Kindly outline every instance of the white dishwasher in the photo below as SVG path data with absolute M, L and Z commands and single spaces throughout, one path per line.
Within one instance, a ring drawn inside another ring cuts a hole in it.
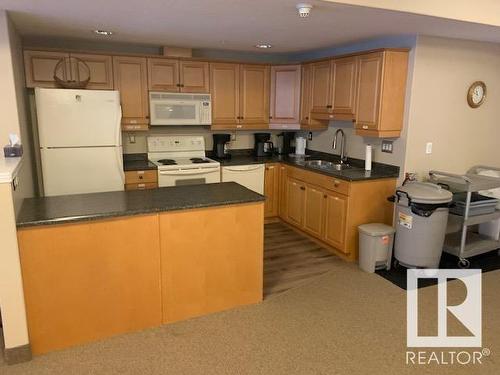
M 264 194 L 264 173 L 265 169 L 264 164 L 253 164 L 249 165 L 223 166 L 222 169 L 222 182 L 235 182 L 248 188 L 260 194 Z

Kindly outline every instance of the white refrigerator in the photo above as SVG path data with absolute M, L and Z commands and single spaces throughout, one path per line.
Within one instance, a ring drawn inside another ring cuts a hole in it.
M 35 88 L 35 97 L 44 192 L 46 196 L 113 191 L 124 190 L 124 178 L 121 133 L 121 112 L 119 91 L 94 90 L 51 89 Z

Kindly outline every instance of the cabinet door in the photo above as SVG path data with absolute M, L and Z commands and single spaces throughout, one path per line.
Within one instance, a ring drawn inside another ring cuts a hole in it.
M 180 91 L 188 93 L 209 93 L 209 62 L 193 61 L 180 61 L 179 65 L 180 73 Z
M 148 88 L 152 91 L 158 91 L 177 92 L 180 90 L 179 75 L 179 62 L 175 59 L 153 58 L 148 58 Z
M 286 203 L 287 207 L 286 214 L 287 221 L 297 226 L 302 227 L 303 225 L 304 209 L 305 189 L 305 184 L 297 180 L 291 178 L 287 178 L 286 193 Z
M 376 129 L 378 124 L 382 76 L 383 68 L 383 52 L 379 53 L 373 53 L 360 56 L 358 66 L 359 71 L 358 76 L 358 83 L 356 103 L 356 127 L 363 129 Z
M 84 88 L 89 89 L 98 89 L 113 90 L 113 80 L 112 57 L 107 55 L 79 54 L 71 53 L 71 57 L 77 58 L 83 61 L 88 67 L 90 71 L 90 79 L 89 84 Z M 77 80 L 87 78 L 87 70 L 84 64 L 72 62 L 72 79 Z
M 26 87 L 30 88 L 37 87 L 52 88 L 57 87 L 54 77 L 54 71 L 57 65 L 61 60 L 69 57 L 69 53 L 58 52 L 36 51 L 24 50 L 24 56 Z M 69 64 L 64 64 L 58 72 L 58 76 L 62 79 L 69 79 L 71 75 Z
M 264 209 L 264 217 L 274 217 L 278 215 L 279 193 L 279 173 L 278 164 L 267 164 L 265 168 L 264 194 L 266 198 Z
M 270 111 L 270 122 L 282 124 L 293 123 L 299 123 L 301 80 L 301 65 L 289 65 L 287 66 L 275 66 L 271 67 L 271 88 Z
M 148 100 L 147 77 L 147 58 L 137 57 L 113 56 L 113 62 L 114 78 L 115 88 L 120 91 L 121 104 L 122 108 L 122 124 L 134 126 L 149 123 L 149 109 Z M 130 129 L 126 125 L 125 129 Z
M 357 57 L 348 57 L 346 58 L 334 59 L 332 64 L 333 84 L 333 113 L 336 114 L 354 116 L 356 94 L 357 76 Z
M 324 214 L 325 194 L 323 190 L 311 185 L 306 185 L 305 194 L 304 216 L 303 229 L 316 237 L 321 238 L 323 234 L 324 224 Z
M 269 66 L 259 65 L 241 65 L 240 70 L 240 122 L 244 128 L 258 127 L 261 128 L 263 124 L 269 124 L 269 82 L 270 70 Z
M 310 114 L 312 102 L 312 68 L 311 64 L 306 64 L 302 66 L 302 74 L 301 93 L 300 116 L 300 123 L 305 126 L 309 125 L 310 119 Z
M 332 105 L 331 104 L 331 60 L 314 63 L 312 65 L 312 89 L 312 112 L 321 113 L 327 113 L 331 112 Z
M 210 90 L 212 98 L 212 123 L 215 125 L 225 125 L 226 128 L 235 127 L 239 121 L 239 65 L 226 63 L 210 63 Z
M 324 241 L 339 250 L 345 252 L 345 235 L 347 212 L 347 197 L 333 192 L 328 192 L 324 194 L 325 206 L 325 216 Z
M 284 220 L 286 220 L 287 200 L 286 194 L 287 178 L 287 167 L 283 164 L 279 164 L 279 200 L 278 207 L 279 205 L 278 211 L 279 217 Z

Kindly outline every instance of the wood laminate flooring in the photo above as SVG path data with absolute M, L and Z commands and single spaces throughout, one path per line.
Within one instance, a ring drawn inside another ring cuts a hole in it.
M 307 283 L 317 276 L 329 271 L 333 268 L 333 265 L 341 260 L 326 249 L 282 223 L 278 223 L 265 224 L 264 247 L 264 298 L 268 298 L 272 296 Z

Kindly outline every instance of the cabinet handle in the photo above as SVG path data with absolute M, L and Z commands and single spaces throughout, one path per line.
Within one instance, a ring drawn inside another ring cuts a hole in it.
M 325 199 L 328 197 L 325 193 L 324 196 Z
M 301 190 L 305 190 L 305 187 L 303 186 L 300 187 Z
M 269 119 L 272 119 L 274 117 L 270 116 L 269 115 Z
M 326 108 L 331 109 L 332 107 L 332 105 L 327 105 Z
M 144 176 L 142 175 L 137 176 L 140 178 L 138 179 L 143 179 Z
M 309 120 L 309 117 L 307 116 L 304 118 L 307 120 Z

